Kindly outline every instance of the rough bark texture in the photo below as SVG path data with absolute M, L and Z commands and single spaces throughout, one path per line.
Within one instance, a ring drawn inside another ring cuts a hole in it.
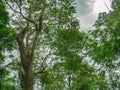
M 24 39 L 27 32 L 27 28 L 26 30 L 24 29 L 18 34 L 17 39 L 18 44 L 20 53 L 20 57 L 22 65 L 23 68 L 19 70 L 19 77 L 21 81 L 21 84 L 22 90 L 33 90 L 34 80 L 33 75 L 32 64 L 33 58 L 32 57 L 34 56 L 29 56 L 32 54 L 30 52 L 26 50 L 27 48 L 26 46 L 25 48 Z
M 31 45 L 29 44 L 31 43 L 25 42 L 23 41 L 26 40 L 26 36 L 29 30 L 29 24 L 18 34 L 16 40 L 17 38 L 18 47 L 19 45 L 20 58 L 22 66 L 22 69 L 19 70 L 19 76 L 22 89 L 23 90 L 33 90 L 34 81 L 34 77 L 33 74 L 34 76 L 33 70 L 33 66 L 32 68 L 34 54 L 35 48 L 37 44 L 37 41 L 39 37 L 40 33 L 42 29 L 42 25 L 41 25 L 42 23 L 42 17 L 39 18 L 41 18 L 40 21 L 41 21 L 39 27 L 40 25 L 39 29 L 36 29 L 34 32 L 35 36 L 34 34 L 33 39 L 31 44 L 33 44 Z M 26 45 L 30 45 L 30 48 L 29 46 Z
M 32 67 L 27 66 L 29 67 L 25 69 L 27 70 L 25 71 L 19 70 L 19 78 L 20 76 L 22 90 L 33 90 L 34 80 Z

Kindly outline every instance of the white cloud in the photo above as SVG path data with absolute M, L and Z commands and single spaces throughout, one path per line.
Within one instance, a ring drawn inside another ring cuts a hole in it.
M 85 30 L 89 30 L 93 27 L 92 26 L 96 20 L 97 19 L 97 15 L 94 13 L 92 12 L 84 16 L 79 17 L 80 23 L 80 28 L 81 26 L 80 30 L 84 31 Z
M 76 0 L 77 4 L 77 17 L 78 17 L 80 21 L 81 29 L 79 29 L 83 31 L 86 30 L 90 30 L 91 29 L 93 24 L 94 24 L 97 19 L 99 13 L 102 12 L 108 12 L 108 10 L 104 2 L 103 3 L 103 0 L 81 0 Z M 112 9 L 110 8 L 110 4 L 109 0 L 104 0 L 104 1 L 105 1 L 109 9 Z
M 111 7 L 110 7 L 110 1 L 109 0 L 96 0 L 94 5 L 94 13 L 98 14 L 99 12 L 109 12 L 109 10 L 111 10 Z M 105 4 L 107 4 L 105 5 Z M 108 5 L 106 6 L 106 5 Z M 108 9 L 110 9 L 108 10 Z

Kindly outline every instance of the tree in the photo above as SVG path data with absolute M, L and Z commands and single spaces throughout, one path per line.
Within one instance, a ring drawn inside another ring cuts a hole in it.
M 78 28 L 73 28 L 75 29 L 65 30 L 58 31 L 56 47 L 57 47 L 56 54 L 60 56 L 61 60 L 60 66 L 62 71 L 60 71 L 61 72 L 63 72 L 62 74 L 63 76 L 63 81 L 65 82 L 61 82 L 66 86 L 62 86 L 65 87 L 65 90 L 82 90 L 86 89 L 85 90 L 101 88 L 102 89 L 107 89 L 107 84 L 105 80 L 104 76 L 100 76 L 96 74 L 96 71 L 94 71 L 94 67 L 90 67 L 88 64 L 84 63 L 84 59 L 83 52 L 84 46 L 86 42 L 86 39 L 83 38 L 86 36 L 85 33 L 83 33 L 79 32 Z M 100 83 L 100 86 L 97 85 L 97 83 Z M 73 27 L 75 27 L 74 24 Z M 61 73 L 60 74 L 57 75 L 61 75 Z M 105 83 L 106 86 L 104 86 Z M 57 65 L 59 65 L 58 63 Z M 60 72 L 58 71 L 58 73 Z M 59 76 L 57 77 L 59 78 Z M 58 70 L 58 67 L 57 69 Z M 103 84 L 103 87 L 102 85 Z
M 35 57 L 34 55 L 37 47 L 39 43 L 38 41 L 40 40 L 44 40 L 44 36 L 47 36 L 50 40 L 50 36 L 54 35 L 52 32 L 59 29 L 61 30 L 65 29 L 69 29 L 70 26 L 72 29 L 72 26 L 70 25 L 74 24 L 74 18 L 73 16 L 75 12 L 74 7 L 74 0 L 65 0 L 67 1 L 61 0 L 53 0 L 49 1 L 45 0 L 13 0 L 7 1 L 9 0 L 4 0 L 9 9 L 10 9 L 13 11 L 13 15 L 11 16 L 15 17 L 15 21 L 14 18 L 11 18 L 12 23 L 11 24 L 15 27 L 12 29 L 16 30 L 17 37 L 16 38 L 18 44 L 20 55 L 21 66 L 19 72 L 19 76 L 21 84 L 21 88 L 24 90 L 33 90 L 33 86 L 35 81 L 34 76 L 36 72 L 33 71 L 33 63 L 35 59 Z M 39 69 L 42 71 L 38 71 L 41 73 L 45 70 L 43 69 Z M 53 36 L 52 40 L 52 42 L 54 38 Z M 40 47 L 42 47 L 41 45 Z
M 119 65 L 120 49 L 120 31 L 120 26 L 119 19 L 120 14 L 119 13 L 120 11 L 119 6 L 120 8 L 119 3 L 120 3 L 119 0 L 113 0 L 112 4 L 113 10 L 114 11 L 110 11 L 108 14 L 104 12 L 99 14 L 99 17 L 95 24 L 96 29 L 92 31 L 89 32 L 88 37 L 88 45 L 86 45 L 86 48 L 88 52 L 91 57 L 97 64 L 101 65 L 100 69 L 102 66 L 103 68 L 99 71 L 103 74 L 108 75 L 109 79 L 108 80 L 110 87 L 110 89 L 114 90 L 118 88 L 120 88 L 120 84 L 119 70 Z
M 55 64 L 54 65 L 52 68 L 47 69 L 44 73 L 40 75 L 40 80 L 42 88 L 41 90 L 91 90 L 91 89 L 93 90 L 98 89 L 98 88 L 102 90 L 106 90 L 107 88 L 107 84 L 104 76 L 102 76 L 98 74 L 96 74 L 96 72 L 93 67 L 91 67 L 86 64 L 85 64 L 78 62 L 74 62 L 74 59 L 73 62 L 79 64 L 79 69 L 75 70 L 76 69 L 74 65 L 72 65 L 75 71 L 73 71 L 66 66 L 66 63 L 68 66 L 68 62 L 59 62 Z
M 83 63 L 83 56 L 81 56 L 83 53 L 84 46 L 86 41 L 85 37 L 85 33 L 80 33 L 79 30 L 79 24 L 74 14 L 75 14 L 74 0 L 8 0 L 3 0 L 6 5 L 6 6 L 9 11 L 12 10 L 10 14 L 10 25 L 11 25 L 13 29 L 12 30 L 16 32 L 16 36 L 17 48 L 19 51 L 20 58 L 19 69 L 19 76 L 21 88 L 23 90 L 33 90 L 36 83 L 39 79 L 41 89 L 52 90 L 52 89 L 57 90 L 55 89 L 61 90 L 66 89 L 71 90 L 96 89 L 105 89 L 107 88 L 105 80 L 104 75 L 102 76 L 96 73 L 93 67 L 88 66 L 87 64 Z M 97 84 L 100 83 L 100 85 Z M 91 55 L 92 57 L 92 52 Z

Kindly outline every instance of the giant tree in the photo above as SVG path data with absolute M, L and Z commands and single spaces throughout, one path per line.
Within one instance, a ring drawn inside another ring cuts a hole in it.
M 3 0 L 8 8 L 8 10 L 12 10 L 11 12 L 11 16 L 10 21 L 11 19 L 11 25 L 16 33 L 16 38 L 18 45 L 19 50 L 21 67 L 20 66 L 19 72 L 19 76 L 22 90 L 33 90 L 35 81 L 34 75 L 36 75 L 35 69 L 33 72 L 33 63 L 35 59 L 35 55 L 36 49 L 38 46 L 38 45 L 42 45 L 39 41 L 39 40 L 43 40 L 47 37 L 49 40 L 54 41 L 54 33 L 52 33 L 56 30 L 62 30 L 72 28 L 72 26 L 76 21 L 74 17 L 75 10 L 74 9 L 74 0 L 50 0 L 52 1 L 46 0 L 7 0 Z M 44 70 L 45 69 L 39 69 L 41 70 L 37 72 L 41 74 Z M 52 38 L 49 37 L 52 36 Z M 49 42 L 48 45 L 50 44 Z M 40 55 L 39 57 L 41 57 Z

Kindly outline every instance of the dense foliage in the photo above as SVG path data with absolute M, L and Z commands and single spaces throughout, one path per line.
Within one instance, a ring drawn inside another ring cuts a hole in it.
M 9 90 L 15 90 L 15 86 L 13 86 L 13 80 L 15 80 L 11 78 L 13 77 L 8 77 L 9 73 L 10 74 L 9 70 L 7 70 L 7 68 L 10 64 L 11 63 L 7 64 L 4 62 L 6 62 L 5 58 L 6 60 L 6 56 L 10 57 L 7 55 L 5 55 L 6 50 L 7 52 L 12 50 L 14 46 L 15 40 L 14 42 L 15 38 L 15 34 L 11 28 L 9 27 L 7 27 L 8 22 L 9 24 L 9 19 L 8 12 L 6 10 L 4 3 L 0 0 L 0 90 L 6 90 L 6 88 L 9 88 Z
M 119 71 L 120 63 L 120 29 L 120 9 L 119 0 L 113 0 L 112 5 L 113 10 L 108 13 L 104 12 L 99 14 L 98 20 L 95 23 L 95 30 L 91 30 L 86 33 L 80 31 L 79 22 L 75 16 L 76 12 L 75 5 L 75 0 L 4 0 L 0 1 L 0 90 L 60 90 L 98 90 L 96 89 L 103 90 L 118 90 L 120 87 L 120 75 Z M 14 64 L 13 57 L 16 57 L 16 53 L 18 55 L 17 60 Z M 10 59 L 11 63 L 6 64 Z M 7 11 L 7 10 L 10 11 L 10 16 Z M 14 73 L 16 75 L 13 79 Z M 15 52 L 13 54 L 10 52 Z
M 120 4 L 119 6 L 120 1 L 118 0 L 113 0 L 112 4 L 113 10 L 108 13 L 108 14 L 104 12 L 105 13 L 100 13 L 98 19 L 95 24 L 96 29 L 92 31 L 89 32 L 87 37 L 88 41 L 87 40 L 88 46 L 86 47 L 88 52 L 93 60 L 95 60 L 95 64 L 96 63 L 99 65 L 101 65 L 100 68 L 102 67 L 103 68 L 98 71 L 102 73 L 100 74 L 106 75 L 108 77 L 109 87 L 109 88 L 113 90 L 118 90 L 116 89 L 120 88 L 120 75 L 119 71 L 120 61 L 120 29 L 120 21 L 119 23 L 120 17 L 119 19 L 120 13 Z

